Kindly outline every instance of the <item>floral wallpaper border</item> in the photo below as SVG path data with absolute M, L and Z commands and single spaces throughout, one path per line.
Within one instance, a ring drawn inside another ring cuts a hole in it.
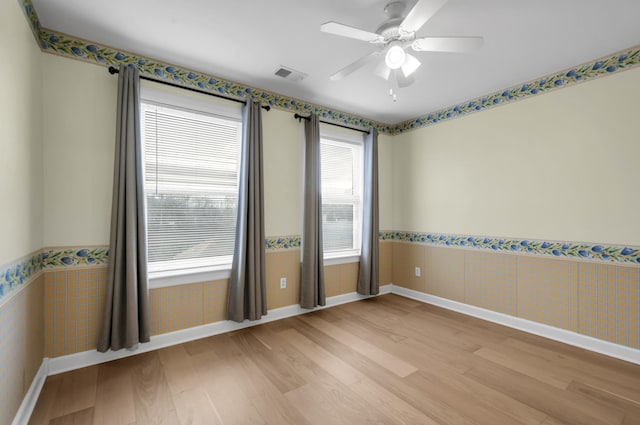
M 539 240 L 455 235 L 399 231 L 383 232 L 381 239 L 433 245 L 458 247 L 516 253 L 539 255 L 561 258 L 587 260 L 640 266 L 640 247 L 622 246 Z
M 33 277 L 42 270 L 43 255 L 42 251 L 38 251 L 16 262 L 15 263 L 0 269 L 0 302 L 20 287 L 29 281 Z
M 292 236 L 286 236 L 266 238 L 265 241 L 265 249 L 269 251 L 275 250 L 292 249 L 301 247 L 301 237 L 298 235 L 294 235 Z
M 108 264 L 109 247 L 93 247 L 91 248 L 45 248 L 42 253 L 43 259 L 43 268 L 48 269 L 60 267 L 77 266 L 91 266 L 104 265 Z
M 547 92 L 640 65 L 640 45 L 620 52 L 518 85 L 409 120 L 394 124 L 384 124 L 355 115 L 330 109 L 270 92 L 217 78 L 217 77 L 182 68 L 88 41 L 83 40 L 42 27 L 35 10 L 30 0 L 18 0 L 22 7 L 42 50 L 77 59 L 107 66 L 135 66 L 145 75 L 155 79 L 171 81 L 181 85 L 237 98 L 254 98 L 266 105 L 303 114 L 315 113 L 325 120 L 360 129 L 376 128 L 380 133 L 392 135 L 402 133 L 466 115 L 525 98 Z

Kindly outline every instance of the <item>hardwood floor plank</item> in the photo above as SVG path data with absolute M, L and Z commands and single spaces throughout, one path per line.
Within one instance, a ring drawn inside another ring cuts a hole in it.
M 298 425 L 304 425 L 308 422 L 289 401 L 268 376 L 272 372 L 263 370 L 259 364 L 254 361 L 254 355 L 245 352 L 238 344 L 227 344 L 222 350 L 222 355 L 233 363 L 234 376 L 239 387 L 251 402 L 264 421 L 269 424 Z M 269 347 L 271 355 L 286 363 L 293 373 L 304 381 L 309 375 L 301 373 L 302 368 L 307 368 L 307 364 L 299 367 L 300 359 L 284 348 L 277 333 L 272 332 L 270 327 L 261 327 L 252 332 L 264 347 Z
M 172 394 L 178 394 L 182 392 L 195 389 L 198 385 L 198 374 L 192 366 L 192 357 L 187 352 L 182 344 L 159 349 L 157 352 L 164 371 L 165 377 Z
M 327 375 L 322 379 L 291 391 L 285 395 L 293 405 L 297 406 L 309 424 L 350 424 L 354 425 L 365 424 L 379 424 L 392 423 L 390 419 L 379 413 L 376 407 L 369 404 L 350 389 L 333 377 Z
M 64 374 L 60 374 L 47 377 L 40 394 L 29 421 L 29 425 L 47 425 L 52 417 L 53 406 L 54 406 Z M 61 397 L 66 397 L 66 393 L 61 393 Z
M 439 425 L 437 422 L 416 408 L 381 385 L 371 379 L 365 378 L 349 386 L 354 392 L 374 406 L 379 411 L 392 421 L 392 423 L 399 425 Z
M 131 372 L 134 391 L 134 403 L 136 415 L 136 421 L 138 425 L 163 424 L 175 424 L 179 422 L 177 417 L 172 395 L 166 380 L 165 373 L 159 358 L 157 351 L 137 355 L 135 361 L 133 369 Z
M 282 333 L 283 337 L 291 344 L 334 377 L 353 390 L 360 396 L 374 405 L 382 413 L 396 423 L 403 424 L 436 424 L 433 420 L 422 413 L 406 402 L 367 377 L 348 364 L 316 344 L 295 330 L 291 329 Z
M 623 412 L 594 404 L 584 396 L 559 389 L 517 372 L 497 365 L 488 364 L 481 367 L 474 367 L 464 374 L 483 384 L 509 395 L 513 398 L 529 405 L 553 417 L 572 424 L 585 425 L 620 425 L 624 417 Z
M 296 318 L 298 322 L 296 329 L 305 336 L 348 363 L 394 395 L 400 398 L 428 417 L 443 425 L 472 425 L 471 421 L 436 400 L 424 396 L 400 377 L 377 364 L 367 357 L 338 342 L 324 333 Z
M 619 397 L 615 394 L 591 386 L 574 380 L 568 387 L 568 390 L 584 395 L 598 403 L 621 410 L 625 415 L 625 420 L 623 420 L 623 424 L 640 424 L 640 404 L 634 401 Z
M 213 403 L 204 389 L 197 387 L 197 388 L 185 390 L 173 395 L 173 397 L 180 425 L 224 425 Z
M 562 375 L 555 374 L 543 368 L 537 367 L 531 363 L 525 355 L 512 357 L 507 353 L 501 350 L 484 347 L 474 352 L 474 354 L 502 366 L 516 371 L 562 390 L 566 389 L 572 380 L 565 377 L 565 380 Z
M 76 412 L 52 419 L 49 423 L 51 425 L 85 425 L 93 423 L 94 411 L 93 406 Z
M 617 362 L 615 369 L 602 366 L 603 360 L 609 360 L 605 358 L 595 362 L 586 360 L 581 356 L 567 356 L 526 342 L 510 339 L 504 342 L 504 346 L 517 349 L 519 353 L 528 353 L 529 356 L 534 355 L 547 361 L 542 365 L 551 373 L 564 376 L 570 381 L 576 379 L 595 387 L 599 388 L 640 404 L 640 367 L 629 363 L 621 364 Z
M 57 397 L 51 413 L 51 417 L 56 418 L 95 406 L 96 389 L 98 366 L 92 366 L 65 373 L 62 377 L 58 392 L 66 395 L 63 397 Z
M 220 335 L 212 338 L 216 345 L 216 352 L 207 352 L 192 357 L 194 368 L 200 372 L 200 386 L 207 394 L 218 419 L 225 425 L 233 425 L 256 424 L 263 425 L 267 423 L 262 417 L 251 400 L 248 393 L 242 388 L 238 380 L 239 357 L 235 355 L 224 355 L 225 348 L 234 345 L 227 335 Z
M 242 352 L 247 353 L 265 375 L 281 393 L 285 393 L 305 385 L 306 381 L 297 374 L 286 360 L 275 354 L 270 346 L 258 338 L 253 333 L 245 332 L 233 336 L 232 339 L 238 346 Z
M 539 425 L 547 416 L 547 414 L 511 397 L 508 393 L 504 393 L 483 385 L 463 374 L 453 374 L 449 371 L 441 368 L 435 367 L 428 369 L 428 374 L 437 377 L 443 382 L 460 392 L 461 400 L 476 399 L 495 410 L 499 411 L 511 417 L 516 421 L 530 425 Z
M 94 414 L 93 425 L 128 425 L 136 421 L 132 375 L 126 363 L 114 361 L 102 364 L 98 366 L 98 372 L 96 398 Z
M 368 357 L 381 366 L 401 377 L 405 377 L 416 371 L 416 367 L 382 350 L 354 335 L 347 332 L 328 322 L 313 316 L 313 312 L 312 313 L 302 316 L 302 320 L 321 331 L 344 344 L 349 346 L 363 355 Z
M 363 379 L 363 374 L 359 372 L 336 356 L 325 350 L 304 336 L 294 329 L 289 329 L 281 333 L 282 337 L 286 339 L 289 343 L 312 361 L 346 385 L 350 385 L 358 382 Z

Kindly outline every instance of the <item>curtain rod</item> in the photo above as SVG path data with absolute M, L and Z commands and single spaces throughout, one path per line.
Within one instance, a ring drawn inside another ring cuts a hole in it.
M 365 130 L 347 126 L 345 125 L 335 123 L 326 121 L 320 120 L 320 123 L 326 124 L 351 130 L 362 132 L 367 134 L 371 131 L 369 130 Z M 308 121 L 310 117 L 311 116 L 304 116 L 297 114 L 299 113 L 294 113 L 294 118 L 299 120 L 304 120 Z
M 216 97 L 235 102 L 246 104 L 246 100 L 239 99 L 225 96 L 219 94 L 197 89 L 195 88 L 184 86 L 161 80 L 148 77 L 141 75 L 140 78 L 149 81 L 165 85 L 182 89 Z M 112 66 L 108 68 L 109 73 L 113 75 L 119 73 L 119 69 Z M 272 108 L 268 105 L 262 105 L 261 108 L 268 111 Z

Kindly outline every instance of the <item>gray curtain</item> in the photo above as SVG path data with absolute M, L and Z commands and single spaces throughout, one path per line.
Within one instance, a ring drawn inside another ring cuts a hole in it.
M 245 319 L 256 320 L 267 314 L 265 259 L 264 203 L 261 104 L 255 101 L 248 101 L 243 111 L 243 131 L 236 236 L 231 276 L 228 294 L 227 317 L 231 320 L 242 323 Z
M 313 113 L 305 123 L 304 194 L 302 248 L 301 287 L 300 292 L 300 305 L 304 308 L 313 308 L 319 305 L 325 306 L 325 294 L 323 252 L 322 213 L 320 158 L 320 143 L 319 118 Z
M 379 291 L 379 226 L 378 193 L 378 139 L 377 130 L 372 129 L 365 141 L 364 152 L 364 177 L 363 200 L 363 217 L 362 242 L 357 292 L 366 295 L 377 295 Z
M 142 145 L 140 128 L 139 73 L 137 69 L 130 67 L 121 67 L 119 74 L 115 157 L 108 271 L 106 295 L 103 318 L 97 346 L 98 351 L 117 350 L 124 348 L 135 348 L 139 342 L 148 342 L 150 338 L 149 320 L 146 227 Z

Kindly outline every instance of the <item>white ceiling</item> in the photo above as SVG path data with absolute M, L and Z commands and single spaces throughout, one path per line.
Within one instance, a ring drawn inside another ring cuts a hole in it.
M 388 83 L 373 74 L 373 65 L 363 68 L 340 81 L 329 81 L 329 75 L 377 48 L 373 45 L 320 32 L 321 23 L 332 20 L 374 32 L 386 18 L 383 9 L 389 0 L 108 0 L 32 0 L 43 27 L 88 40 L 248 85 L 391 124 L 424 115 L 433 111 L 530 80 L 640 44 L 640 0 L 451 0 L 417 32 L 417 36 L 483 36 L 486 42 L 480 50 L 469 53 L 415 53 L 423 64 L 415 73 L 416 83 L 400 91 L 395 104 L 388 95 Z M 273 75 L 280 64 L 305 73 L 309 76 L 298 84 Z M 409 10 L 416 0 L 407 0 Z

